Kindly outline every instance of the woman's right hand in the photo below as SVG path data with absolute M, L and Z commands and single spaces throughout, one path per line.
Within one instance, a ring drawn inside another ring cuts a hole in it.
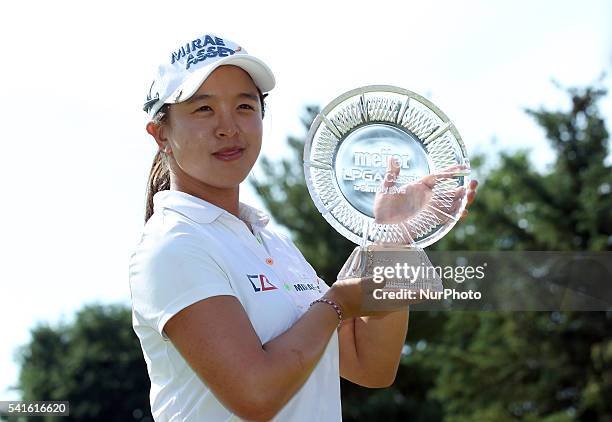
M 364 298 L 372 297 L 374 289 L 381 288 L 381 286 L 374 283 L 371 276 L 366 278 L 349 278 L 336 281 L 326 293 L 323 297 L 331 300 L 338 304 L 341 309 L 343 315 L 343 319 L 348 319 L 361 316 L 380 316 L 393 311 L 389 309 L 385 311 L 369 309 L 373 306 L 364 307 Z M 403 306 L 399 304 L 398 310 Z
M 343 319 L 348 319 L 361 315 L 363 287 L 361 278 L 351 278 L 347 279 L 339 280 L 333 284 L 323 297 L 337 303 L 341 310 L 343 315 Z

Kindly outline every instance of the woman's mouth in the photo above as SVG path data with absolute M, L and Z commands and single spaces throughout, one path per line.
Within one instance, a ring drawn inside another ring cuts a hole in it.
M 216 158 L 223 161 L 232 161 L 240 158 L 243 154 L 244 148 L 236 147 L 232 147 L 228 148 L 224 148 L 212 154 Z

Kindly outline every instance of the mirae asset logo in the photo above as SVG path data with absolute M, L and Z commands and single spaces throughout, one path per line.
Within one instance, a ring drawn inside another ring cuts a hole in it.
M 293 285 L 295 290 L 298 291 L 306 291 L 311 290 L 320 291 L 320 288 L 316 285 L 312 283 L 294 283 Z

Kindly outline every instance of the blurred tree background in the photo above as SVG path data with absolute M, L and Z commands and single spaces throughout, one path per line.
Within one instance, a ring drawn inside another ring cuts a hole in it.
M 72 323 L 53 326 L 42 324 L 32 330 L 30 343 L 22 347 L 18 354 L 20 363 L 20 372 L 18 384 L 22 400 L 32 401 L 43 400 L 62 400 L 70 402 L 70 417 L 39 416 L 33 417 L 10 417 L 6 421 L 89 421 L 93 422 L 130 421 L 153 422 L 149 402 L 150 383 L 139 342 L 131 326 L 131 309 L 118 305 L 89 305 L 80 310 Z
M 612 421 L 612 312 L 413 312 L 396 383 L 387 389 L 366 389 L 342 380 L 344 421 L 388 420 L 393 421 Z M 526 110 L 544 130 L 557 158 L 547 172 L 536 171 L 527 151 L 504 153 L 492 164 L 487 156 L 472 157 L 472 166 L 481 184 L 468 216 L 430 250 L 569 250 L 612 251 L 612 168 L 606 160 L 609 155 L 608 133 L 596 102 L 607 93 L 597 86 L 566 89 L 571 104 L 567 110 Z M 78 421 L 151 420 L 148 402 L 149 383 L 140 346 L 132 330 L 129 308 L 95 306 L 82 309 L 73 324 L 58 327 L 38 326 L 32 332 L 32 341 L 20 350 L 21 371 L 18 388 L 24 400 L 71 400 L 71 417 L 61 419 Z M 290 157 L 277 160 L 261 157 L 264 178 L 251 181 L 275 220 L 289 230 L 296 244 L 324 280 L 333 281 L 354 245 L 335 232 L 319 214 L 307 193 L 302 166 L 303 138 L 289 137 Z M 317 113 L 318 107 L 307 107 L 302 120 L 306 130 Z

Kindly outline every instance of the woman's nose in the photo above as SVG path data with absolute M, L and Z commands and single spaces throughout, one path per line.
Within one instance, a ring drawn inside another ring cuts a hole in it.
M 217 136 L 221 138 L 227 138 L 235 136 L 238 132 L 238 128 L 234 119 L 231 113 L 219 113 L 219 117 L 217 126 L 215 131 Z

